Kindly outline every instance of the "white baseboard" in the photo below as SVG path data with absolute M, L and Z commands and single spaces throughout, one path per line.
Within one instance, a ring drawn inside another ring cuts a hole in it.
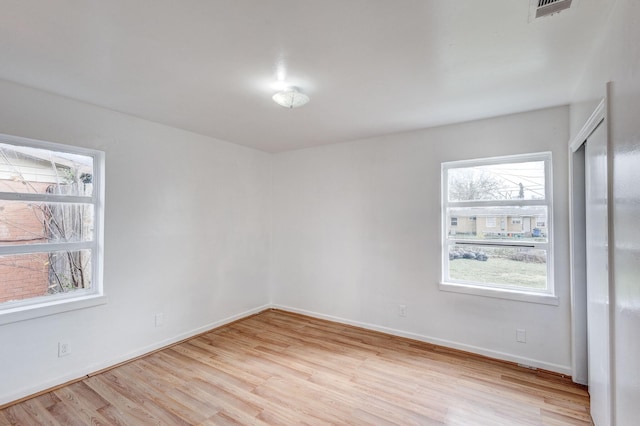
M 0 406 L 55 387 L 68 382 L 81 379 L 94 373 L 147 354 L 202 333 L 269 309 L 276 309 L 363 328 L 388 334 L 478 354 L 497 359 L 513 362 L 527 366 L 538 368 L 570 376 L 572 371 L 570 367 L 522 357 L 489 349 L 437 338 L 377 325 L 347 319 L 277 304 L 266 304 L 205 325 L 189 331 L 144 347 L 101 363 L 93 364 L 40 384 L 14 391 L 11 393 L 0 396 Z
M 96 364 L 92 364 L 59 377 L 39 384 L 35 386 L 19 389 L 7 394 L 0 396 L 0 406 L 43 391 L 50 389 L 68 382 L 84 378 L 94 373 L 136 358 L 197 335 L 263 311 L 271 308 L 271 305 L 264 305 L 231 316 L 180 334 L 171 338 L 160 341 L 135 350 L 123 355 Z
M 355 326 L 370 330 L 377 331 L 396 336 L 402 337 L 477 354 L 492 358 L 516 363 L 524 366 L 533 367 L 562 374 L 567 376 L 571 376 L 572 371 L 571 367 L 528 358 L 480 347 L 447 340 L 377 325 L 347 319 L 319 313 L 302 309 L 293 308 L 288 306 L 273 304 L 271 308 L 300 314 L 312 317 Z

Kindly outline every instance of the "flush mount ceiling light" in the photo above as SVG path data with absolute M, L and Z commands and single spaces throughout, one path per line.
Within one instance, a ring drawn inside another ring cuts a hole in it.
M 301 92 L 295 87 L 288 87 L 283 90 L 273 95 L 272 99 L 278 104 L 286 108 L 296 108 L 304 105 L 310 101 L 309 97 Z

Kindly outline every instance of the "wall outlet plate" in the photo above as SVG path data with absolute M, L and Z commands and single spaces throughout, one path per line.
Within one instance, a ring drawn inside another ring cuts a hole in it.
M 406 317 L 406 309 L 407 309 L 406 305 L 402 304 L 398 306 L 399 312 L 399 316 L 404 317 Z
M 58 357 L 64 357 L 70 355 L 70 347 L 69 343 L 65 342 L 59 342 L 58 345 Z

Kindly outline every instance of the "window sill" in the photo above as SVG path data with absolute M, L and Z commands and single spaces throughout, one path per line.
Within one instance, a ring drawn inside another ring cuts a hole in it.
M 516 291 L 504 289 L 480 287 L 462 284 L 446 283 L 440 283 L 438 288 L 442 291 L 452 292 L 494 298 L 504 299 L 532 303 L 543 304 L 557 306 L 559 305 L 559 298 L 553 295 L 541 293 L 532 293 Z
M 83 296 L 70 299 L 60 299 L 53 301 L 45 301 L 41 303 L 33 304 L 6 309 L 0 309 L 0 325 L 12 323 L 66 312 L 106 304 L 107 300 L 106 296 L 98 294 Z

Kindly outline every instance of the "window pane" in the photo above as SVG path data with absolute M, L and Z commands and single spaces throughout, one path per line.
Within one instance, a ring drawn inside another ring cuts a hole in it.
M 547 206 L 530 206 L 522 207 L 512 206 L 509 207 L 447 208 L 448 221 L 447 233 L 448 239 L 471 239 L 501 241 L 507 240 L 548 242 L 547 215 Z M 452 218 L 456 218 L 455 223 Z
M 448 201 L 504 200 L 528 200 L 545 198 L 545 174 L 544 161 L 527 162 L 489 165 L 448 169 Z
M 547 254 L 545 250 L 526 248 L 475 246 L 470 245 L 455 245 L 449 247 L 449 279 L 483 285 L 495 285 L 503 287 L 516 287 L 520 289 L 543 290 L 547 288 Z
M 29 244 L 92 241 L 93 237 L 93 205 L 87 204 L 53 203 L 10 201 L 0 200 L 0 245 L 18 245 Z
M 65 153 L 35 148 L 10 145 L 11 144 L 0 143 L 0 192 L 29 193 L 46 193 L 60 195 L 91 196 L 93 192 L 93 158 L 89 156 Z
M 36 253 L 0 256 L 0 302 L 16 301 L 36 297 L 62 293 L 66 293 L 81 289 L 91 289 L 91 250 L 85 250 L 81 251 L 72 251 L 45 253 Z

